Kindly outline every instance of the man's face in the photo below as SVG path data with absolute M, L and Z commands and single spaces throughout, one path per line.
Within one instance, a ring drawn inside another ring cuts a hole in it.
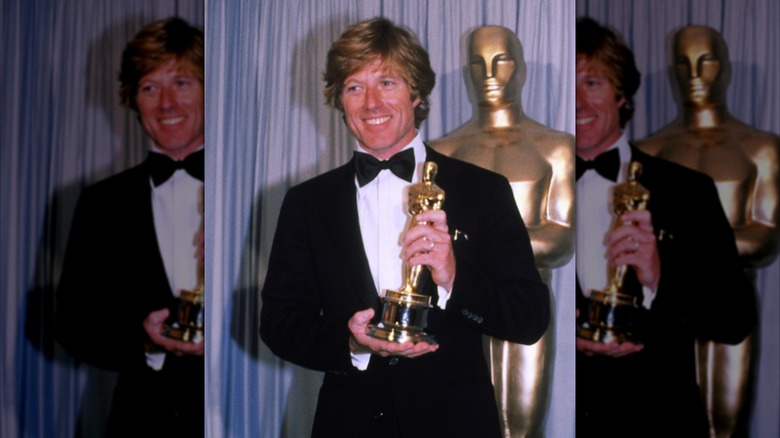
M 346 123 L 361 146 L 379 159 L 387 159 L 402 149 L 415 138 L 414 109 L 420 102 L 419 98 L 411 99 L 411 91 L 406 81 L 396 71 L 383 67 L 381 60 L 377 60 L 346 78 L 341 99 Z
M 511 51 L 511 45 L 508 39 L 511 35 L 507 35 L 503 29 L 496 27 L 486 27 L 475 30 L 472 35 L 469 50 L 470 73 L 476 94 L 478 105 L 482 107 L 501 107 L 515 100 L 519 92 L 520 84 L 515 75 L 517 71 L 517 62 L 514 55 Z
M 204 108 L 203 85 L 196 75 L 194 67 L 187 62 L 173 59 L 144 76 L 140 79 L 136 99 L 141 124 L 156 146 L 172 158 L 180 160 L 196 150 L 204 143 Z
M 714 37 L 709 29 L 701 27 L 691 27 L 683 30 L 678 34 L 675 44 L 675 72 L 683 102 L 691 103 L 696 106 L 702 106 L 722 99 L 725 91 L 725 85 L 721 79 L 721 62 L 719 58 Z
M 619 114 L 619 109 L 625 102 L 624 98 L 617 99 L 617 90 L 607 76 L 604 67 L 598 63 L 584 58 L 577 61 L 576 70 L 576 154 L 585 159 L 591 160 L 604 151 L 617 141 L 621 134 Z

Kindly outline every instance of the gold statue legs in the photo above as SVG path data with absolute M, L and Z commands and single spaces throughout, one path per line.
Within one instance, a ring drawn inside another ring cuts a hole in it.
M 541 437 L 545 434 L 547 414 L 550 402 L 555 345 L 555 324 L 552 294 L 551 295 L 551 318 L 550 327 L 540 340 L 531 345 L 522 345 L 488 337 L 484 337 L 484 345 L 496 396 L 503 436 L 508 438 L 533 437 Z M 550 272 L 540 269 L 543 281 L 550 287 Z
M 697 378 L 702 396 L 707 408 L 707 413 L 710 424 L 710 437 L 715 438 L 721 438 L 746 435 L 747 430 L 737 430 L 747 428 L 746 419 L 753 380 L 753 371 L 752 366 L 755 340 L 757 336 L 754 332 L 739 344 L 731 345 L 702 340 L 697 340 L 696 352 L 697 372 Z

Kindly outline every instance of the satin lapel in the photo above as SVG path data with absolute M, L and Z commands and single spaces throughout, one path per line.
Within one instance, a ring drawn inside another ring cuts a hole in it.
M 325 238 L 329 238 L 336 253 L 331 255 L 336 264 L 346 271 L 352 286 L 366 307 L 378 309 L 379 303 L 378 294 L 376 290 L 365 253 L 360 230 L 356 198 L 356 191 L 352 161 L 343 166 L 335 177 L 333 186 L 327 190 L 327 196 L 318 197 L 318 211 L 322 219 L 325 230 Z

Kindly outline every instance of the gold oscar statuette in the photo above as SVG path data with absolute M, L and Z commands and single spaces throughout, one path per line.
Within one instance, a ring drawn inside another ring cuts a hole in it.
M 203 279 L 201 278 L 198 285 L 194 290 L 181 290 L 178 299 L 178 308 L 176 319 L 170 326 L 166 328 L 165 335 L 170 338 L 185 342 L 198 343 L 203 341 L 204 337 L 204 314 L 205 308 Z
M 604 343 L 631 341 L 637 341 L 636 328 L 640 307 L 637 296 L 624 293 L 622 289 L 628 265 L 620 265 L 615 268 L 608 288 L 604 290 L 595 290 L 591 291 L 586 322 L 578 328 L 578 336 L 592 341 Z M 620 216 L 627 211 L 645 209 L 650 196 L 650 192 L 637 181 L 642 171 L 642 165 L 637 162 L 630 162 L 628 182 L 616 185 L 613 193 L 614 211 L 620 222 Z
M 204 340 L 205 299 L 203 258 L 206 255 L 202 254 L 198 260 L 197 271 L 198 275 L 197 286 L 192 290 L 179 290 L 177 309 L 174 322 L 167 326 L 164 333 L 166 337 L 185 342 L 198 343 Z M 195 240 L 197 246 L 203 238 L 204 221 L 203 220 L 203 191 L 201 187 L 199 205 L 198 205 L 201 216 L 201 222 Z
M 369 335 L 378 339 L 401 343 L 411 340 L 415 343 L 423 341 L 432 344 L 436 343 L 435 337 L 424 332 L 427 322 L 427 313 L 432 306 L 431 301 L 431 296 L 419 294 L 417 290 L 420 277 L 424 266 L 419 264 L 411 267 L 404 267 L 405 285 L 397 290 L 387 289 L 382 299 L 383 307 L 380 323 L 369 328 Z M 409 229 L 424 222 L 416 222 L 415 216 L 424 211 L 431 210 L 440 210 L 444 200 L 444 191 L 433 182 L 437 172 L 437 165 L 433 162 L 425 162 L 422 182 L 410 185 L 408 192 L 408 211 L 413 216 Z

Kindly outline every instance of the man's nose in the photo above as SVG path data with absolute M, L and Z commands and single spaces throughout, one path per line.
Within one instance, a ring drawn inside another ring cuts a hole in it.
M 174 92 L 170 87 L 162 86 L 160 91 L 159 104 L 160 108 L 165 109 L 172 107 L 175 101 Z
M 367 109 L 371 109 L 381 105 L 381 100 L 379 94 L 379 92 L 371 87 L 367 87 L 365 93 L 364 105 Z

